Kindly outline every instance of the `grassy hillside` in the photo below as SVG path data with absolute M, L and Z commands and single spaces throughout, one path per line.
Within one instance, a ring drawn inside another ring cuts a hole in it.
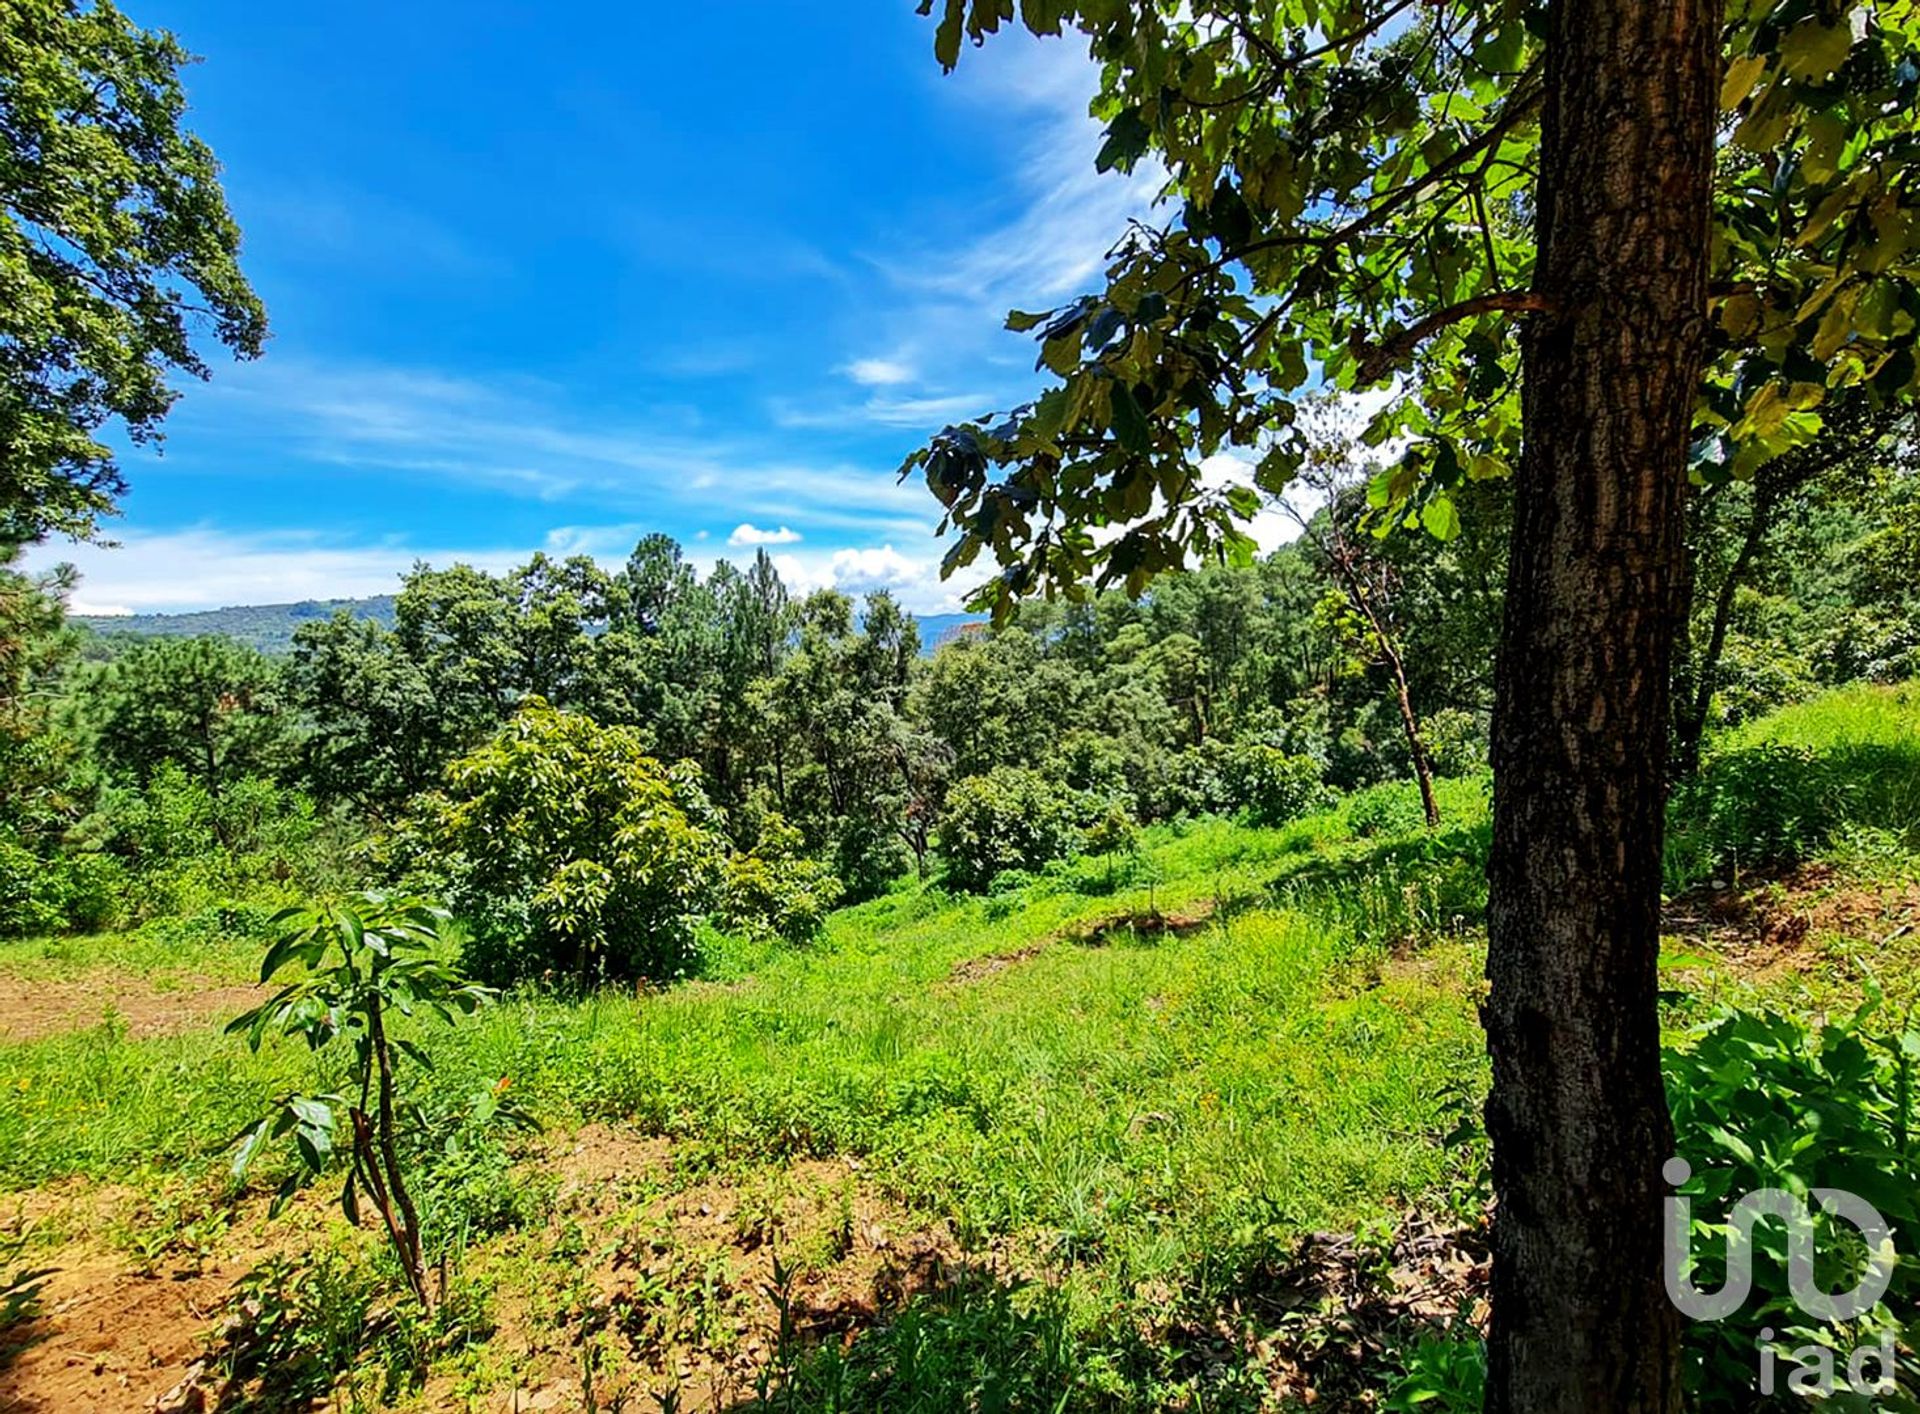
M 1486 1079 L 1477 1022 L 1487 789 L 1474 779 L 1443 782 L 1444 828 L 1428 837 L 1410 788 L 1382 787 L 1277 830 L 1211 820 L 1152 830 L 1138 860 L 1080 859 L 981 898 L 913 886 L 834 916 L 823 941 L 805 950 L 710 936 L 702 979 L 648 995 L 515 996 L 458 1029 L 415 1027 L 438 1061 L 411 1091 L 425 1112 L 454 1117 L 476 1092 L 511 1095 L 542 1123 L 540 1134 L 481 1144 L 450 1119 L 426 1165 L 428 1222 L 454 1239 L 447 1313 L 428 1331 L 382 1305 L 386 1258 L 371 1232 L 348 1229 L 324 1191 L 274 1221 L 264 1213 L 271 1172 L 241 1190 L 224 1177 L 223 1148 L 276 1092 L 333 1081 L 303 1049 L 271 1042 L 256 1056 L 213 1024 L 242 1006 L 255 943 L 210 929 L 0 947 L 0 1174 L 36 1262 L 82 1272 L 133 1343 L 173 1343 L 119 1389 L 161 1394 L 200 1352 L 243 1383 L 272 1364 L 341 1386 L 360 1407 L 505 1407 L 862 1410 L 1377 1407 L 1411 1364 L 1471 1382 L 1470 1343 L 1433 1343 L 1436 1333 L 1483 1313 L 1485 1153 L 1471 1123 Z M 1676 848 L 1698 873 L 1669 916 L 1673 1041 L 1683 1048 L 1732 1003 L 1818 1017 L 1850 1011 L 1871 985 L 1901 1009 L 1920 997 L 1914 924 L 1920 917 L 1920 693 L 1861 689 L 1795 709 L 1720 743 L 1702 786 L 1676 803 Z M 59 1407 L 96 1407 L 103 1377 L 68 1359 L 85 1333 L 52 1318 L 9 1374 Z M 1740 829 L 1770 830 L 1788 761 L 1815 783 L 1758 857 Z M 215 1334 L 235 1284 L 284 1321 Z M 425 1384 L 397 1375 L 424 1359 Z

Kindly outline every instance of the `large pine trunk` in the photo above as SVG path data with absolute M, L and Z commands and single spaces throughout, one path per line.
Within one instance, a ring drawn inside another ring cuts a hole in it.
M 1704 351 L 1721 0 L 1559 0 L 1551 14 L 1539 192 L 1537 288 L 1550 307 L 1531 319 L 1525 342 L 1525 443 L 1518 480 L 1494 725 L 1495 817 L 1490 877 L 1488 1034 L 1494 1081 L 1488 1111 L 1497 1198 L 1488 1409 L 1493 1414 L 1676 1414 L 1680 1324 L 1661 1283 L 1661 1172 L 1673 1139 L 1660 1076 L 1656 977 L 1669 676 L 1679 612 L 1686 455 Z

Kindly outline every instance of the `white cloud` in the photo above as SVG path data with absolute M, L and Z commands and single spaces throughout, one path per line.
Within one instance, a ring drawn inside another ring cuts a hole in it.
M 532 544 L 518 546 L 424 545 L 394 539 L 368 544 L 342 543 L 311 533 L 231 533 L 208 527 L 153 533 L 122 532 L 119 545 L 37 545 L 27 550 L 26 566 L 37 571 L 67 560 L 81 572 L 81 585 L 71 608 L 81 614 L 173 613 L 224 607 L 363 597 L 398 592 L 403 575 L 421 561 L 443 568 L 459 561 L 499 574 L 524 564 L 537 549 L 552 555 L 588 554 L 608 570 L 619 569 L 644 526 L 615 525 L 557 527 Z M 889 543 L 878 547 L 824 546 L 782 551 L 774 562 L 796 595 L 833 587 L 855 597 L 885 588 L 914 612 L 949 612 L 961 607 L 967 585 L 948 585 L 939 580 L 937 558 L 906 555 Z M 733 559 L 744 565 L 750 557 L 736 549 Z
M 896 552 L 890 544 L 876 549 L 845 549 L 834 553 L 831 563 L 835 584 L 848 592 L 861 593 L 884 589 L 891 590 L 912 589 L 921 584 L 927 573 L 927 562 L 910 559 Z
M 843 370 L 847 376 L 855 382 L 864 386 L 885 386 L 910 382 L 916 377 L 916 371 L 913 366 L 900 360 L 883 358 L 865 358 L 852 361 Z
M 642 514 L 651 520 L 706 518 L 716 494 L 758 522 L 800 521 L 878 535 L 900 533 L 903 525 L 931 525 L 929 499 L 919 487 L 899 485 L 890 465 L 862 465 L 835 456 L 812 459 L 791 450 L 792 438 L 713 432 L 690 408 L 658 407 L 619 417 L 573 411 L 559 388 L 532 379 L 477 380 L 449 377 L 430 370 L 278 360 L 234 369 L 182 411 L 187 420 L 214 412 L 221 437 L 233 448 L 257 443 L 263 455 L 296 452 L 310 460 L 366 472 L 397 473 L 467 485 L 483 482 L 527 499 L 551 502 L 590 496 L 595 507 Z
M 560 549 L 579 542 L 549 537 L 546 545 L 522 549 L 426 547 L 390 542 L 367 545 L 330 544 L 317 535 L 302 533 L 231 534 L 206 527 L 149 534 L 122 533 L 120 545 L 40 545 L 28 550 L 28 561 L 42 568 L 64 560 L 75 565 L 83 577 L 74 612 L 152 613 L 338 598 L 356 598 L 397 592 L 401 577 L 418 559 L 444 566 L 460 560 L 498 573 L 525 562 L 535 548 Z
M 1096 171 L 1096 157 L 1104 141 L 1102 126 L 1088 114 L 1099 76 L 1082 40 L 1010 36 L 995 42 L 935 88 L 936 99 L 952 103 L 959 122 L 977 124 L 984 109 L 996 122 L 1015 121 L 1027 136 L 1013 156 L 1011 182 L 981 195 L 980 206 L 998 216 L 960 240 L 930 243 L 916 232 L 905 232 L 884 252 L 870 256 L 892 296 L 875 317 L 899 361 L 936 369 L 973 361 L 1004 367 L 1009 380 L 1002 394 L 1022 396 L 1033 386 L 1029 345 L 1002 329 L 1009 308 L 1045 308 L 1099 287 L 1108 253 L 1133 220 L 1148 220 L 1168 174 L 1155 160 L 1143 161 L 1132 175 Z
M 803 537 L 797 532 L 784 525 L 774 530 L 762 529 L 748 523 L 743 523 L 734 529 L 728 538 L 728 545 L 738 547 L 793 544 L 801 541 Z
M 963 608 L 966 595 L 979 582 L 979 576 L 946 583 L 940 579 L 937 554 L 923 558 L 900 552 L 891 543 L 877 547 L 804 550 L 775 555 L 772 562 L 791 592 L 800 597 L 821 589 L 836 589 L 855 598 L 885 590 L 910 611 L 920 613 L 954 612 Z
M 863 425 L 911 428 L 929 433 L 950 422 L 984 416 L 994 407 L 994 395 L 987 393 L 970 393 L 932 397 L 871 397 L 864 404 L 833 406 L 799 406 L 788 399 L 775 399 L 771 405 L 772 418 L 779 426 L 794 429 L 829 429 Z

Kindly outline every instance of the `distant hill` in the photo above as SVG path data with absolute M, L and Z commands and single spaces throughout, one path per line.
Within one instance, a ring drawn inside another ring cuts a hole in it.
M 921 637 L 921 651 L 923 656 L 930 656 L 938 646 L 958 636 L 970 626 L 987 624 L 986 616 L 969 614 L 914 615 Z
M 295 630 L 305 622 L 328 619 L 342 609 L 357 618 L 372 619 L 389 626 L 393 623 L 395 596 L 386 595 L 360 599 L 314 600 L 260 606 L 238 606 L 186 613 L 109 616 L 73 615 L 71 621 L 103 636 L 168 637 L 225 636 L 271 654 L 288 653 Z
M 389 595 L 359 599 L 307 600 L 294 603 L 233 607 L 187 613 L 116 616 L 73 615 L 71 621 L 101 635 L 138 637 L 223 635 L 274 655 L 289 652 L 295 630 L 304 622 L 327 619 L 343 609 L 356 618 L 371 619 L 391 627 L 396 599 Z M 982 616 L 963 614 L 917 615 L 924 655 L 931 655 L 935 647 L 960 633 L 968 625 L 985 622 Z

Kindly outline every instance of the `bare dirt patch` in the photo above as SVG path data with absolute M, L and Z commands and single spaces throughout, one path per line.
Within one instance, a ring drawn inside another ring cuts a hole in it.
M 157 987 L 152 979 L 121 971 L 99 970 L 75 978 L 45 979 L 0 973 L 0 1043 L 17 1043 L 97 1027 L 111 1015 L 124 1024 L 129 1035 L 140 1038 L 174 1034 L 215 1025 L 256 1005 L 270 994 L 268 989 L 192 976 L 172 980 L 166 988 Z
M 1822 946 L 1836 940 L 1886 946 L 1911 935 L 1920 924 L 1920 882 L 1864 883 L 1846 880 L 1829 865 L 1811 863 L 1757 886 L 1715 888 L 1672 901 L 1666 908 L 1662 928 L 1689 943 L 1719 953 L 1739 974 L 1759 980 L 1811 971 L 1820 964 Z
M 1123 941 L 1146 941 L 1185 936 L 1211 925 L 1217 913 L 1212 904 L 1203 904 L 1185 912 L 1125 911 L 1106 914 L 1069 926 L 1037 942 L 1009 952 L 965 959 L 955 965 L 946 980 L 949 985 L 977 982 L 1035 958 L 1058 942 L 1092 949 Z
M 62 1414 L 83 1410 L 140 1410 L 173 1386 L 204 1347 L 205 1335 L 241 1269 L 209 1268 L 198 1274 L 142 1276 L 128 1269 L 123 1259 L 104 1256 L 57 1270 L 46 1288 L 44 1313 L 5 1337 L 16 1350 L 0 1377 L 0 1414 Z
M 856 1162 L 808 1159 L 746 1175 L 706 1179 L 676 1175 L 667 1144 L 595 1128 L 572 1138 L 552 1154 L 563 1174 L 563 1200 L 546 1230 L 521 1235 L 516 1264 L 538 1252 L 547 1263 L 567 1240 L 585 1252 L 565 1278 L 520 1268 L 527 1295 L 502 1301 L 494 1347 L 522 1352 L 518 1384 L 490 1390 L 480 1408 L 503 1409 L 582 1408 L 590 1372 L 598 1407 L 649 1408 L 661 1397 L 690 1412 L 736 1408 L 776 1356 L 784 1328 L 790 1351 L 830 1341 L 849 1342 L 913 1296 L 946 1284 L 964 1267 L 959 1247 L 945 1227 L 929 1228 L 873 1192 Z
M 732 1408 L 750 1395 L 787 1335 L 788 1350 L 855 1339 L 917 1294 L 944 1287 L 975 1269 L 945 1226 L 925 1224 L 880 1194 L 856 1160 L 809 1160 L 739 1171 L 692 1167 L 670 1142 L 619 1126 L 598 1124 L 548 1136 L 519 1165 L 526 1180 L 550 1184 L 551 1204 L 543 1218 L 470 1249 L 461 1271 L 490 1289 L 493 1332 L 478 1374 L 436 1376 L 406 1407 L 434 1411 L 579 1409 L 590 1383 L 599 1408 L 652 1408 L 655 1393 L 677 1399 L 683 1412 Z M 307 1191 L 279 1219 L 269 1219 L 264 1194 L 227 1207 L 195 1190 L 160 1198 L 117 1186 L 75 1183 L 11 1198 L 10 1222 L 46 1234 L 33 1265 L 53 1268 L 38 1315 L 6 1335 L 0 1355 L 0 1414 L 65 1414 L 69 1411 L 211 1411 L 241 1392 L 225 1387 L 211 1353 L 235 1318 L 235 1287 L 263 1261 L 333 1244 L 346 1232 L 329 1184 Z M 188 1217 L 202 1236 L 169 1240 Z M 159 1248 L 144 1260 L 134 1251 L 143 1237 Z

